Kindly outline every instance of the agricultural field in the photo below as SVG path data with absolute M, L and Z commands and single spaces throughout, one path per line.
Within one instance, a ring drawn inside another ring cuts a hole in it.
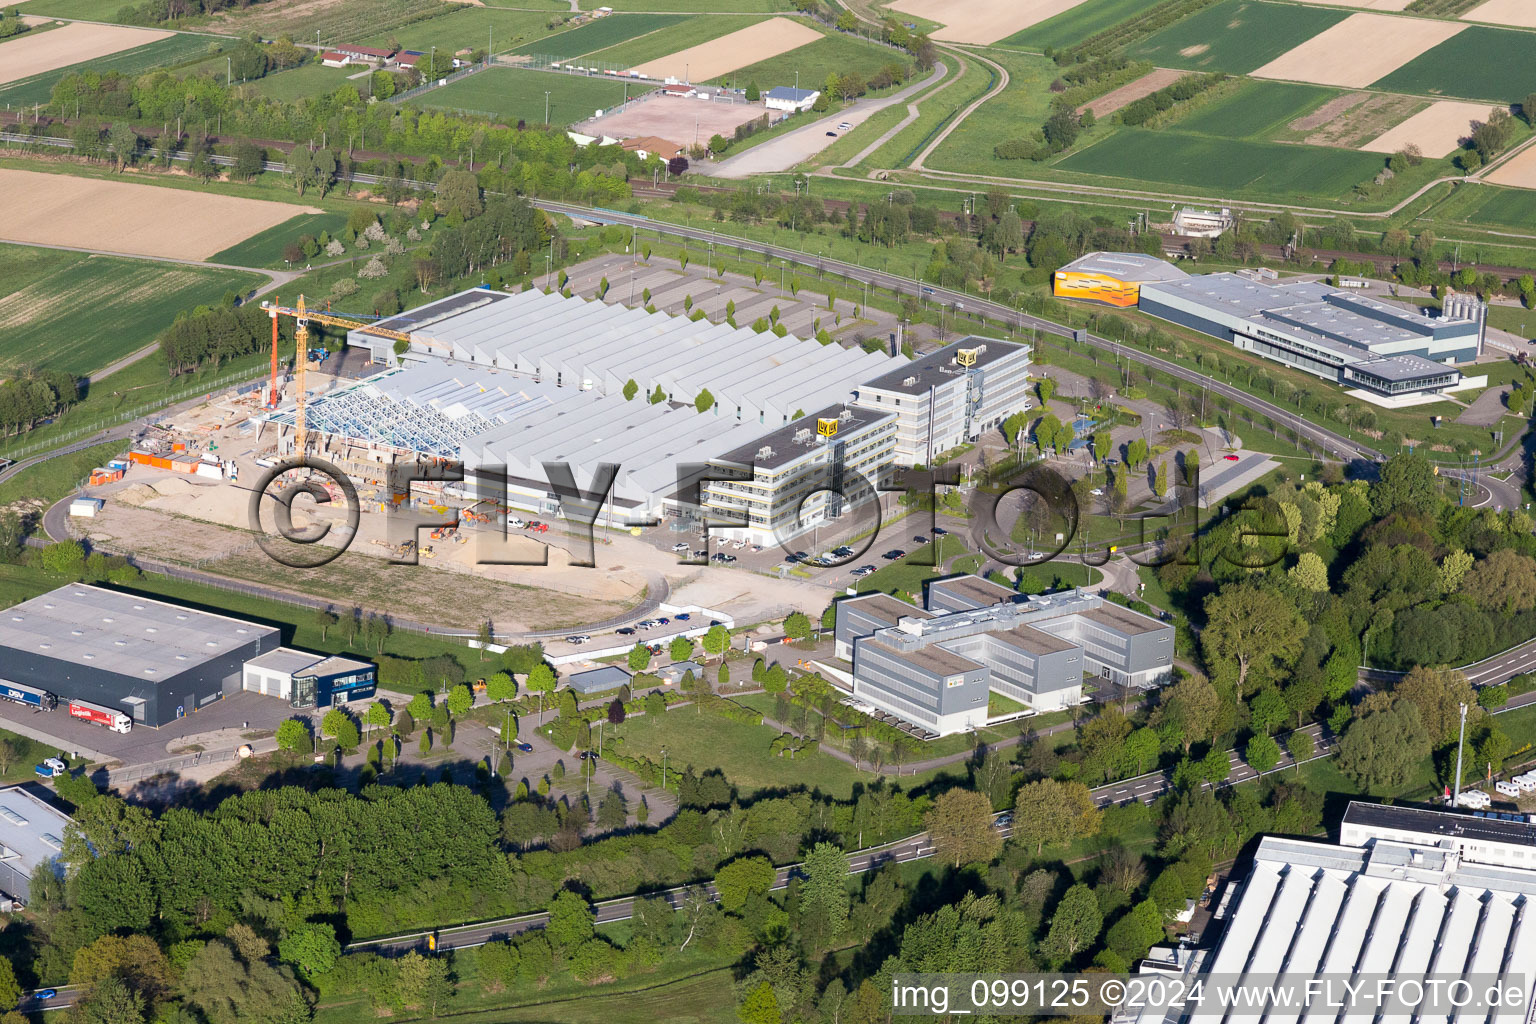
M 1255 77 L 1283 79 L 1354 88 L 1363 88 L 1460 33 L 1466 26 L 1457 23 L 1418 18 L 1407 18 L 1368 12 L 1354 14 L 1253 71 Z
M 709 13 L 769 14 L 793 11 L 793 4 L 788 0 L 608 0 L 604 5 L 612 7 L 616 11 Z
M 764 92 L 775 86 L 794 86 L 797 71 L 802 88 L 822 88 L 828 74 L 855 71 L 868 78 L 888 63 L 908 63 L 904 54 L 843 35 L 825 35 L 819 39 L 799 47 L 736 69 L 727 76 L 729 83 L 742 88 L 751 81 L 756 81 Z
M 1071 8 L 998 41 L 995 45 L 1003 47 L 1015 47 L 1038 51 L 1048 47 L 1059 49 L 1069 47 L 1108 27 L 1144 11 L 1147 6 L 1146 0 L 1084 0 Z
M 633 14 L 610 16 L 593 21 L 572 30 L 561 32 L 515 48 L 516 52 L 541 54 L 560 60 L 569 59 L 599 50 L 661 30 L 686 20 L 686 16 L 675 14 Z
M 347 216 L 340 213 L 313 213 L 296 216 L 252 236 L 209 257 L 209 262 L 251 267 L 268 267 L 277 268 L 285 266 L 282 252 L 286 246 L 306 234 L 317 236 L 322 232 L 337 234 L 346 226 Z
M 0 168 L 0 193 L 6 194 L 10 212 L 0 229 L 8 240 L 36 244 L 69 246 L 122 254 L 201 260 L 301 213 L 320 213 L 313 207 L 206 192 L 161 187 L 125 181 Z
M 506 52 L 549 34 L 550 13 L 463 6 L 446 14 L 426 20 L 414 22 L 394 30 L 375 33 L 361 40 L 362 45 L 382 46 L 394 41 L 407 48 L 427 52 L 434 46 L 439 53 L 454 53 L 462 49 L 485 48 L 489 42 L 492 52 Z
M 12 77 L 0 87 L 0 105 L 25 106 L 48 103 L 54 84 L 67 73 L 86 70 L 102 72 L 115 70 L 127 75 L 136 75 L 154 69 L 193 61 L 220 47 L 221 41 L 202 36 L 182 34 L 159 37 L 97 58 L 60 65 L 31 74 L 23 78 Z M 66 29 L 57 29 L 37 38 L 44 39 L 60 35 Z M 1 48 L 25 41 L 23 37 L 0 45 Z M 112 32 L 129 30 L 108 29 Z
M 1473 25 L 1373 83 L 1373 88 L 1410 94 L 1452 97 L 1514 103 L 1536 90 L 1536 34 Z
M 0 374 L 24 366 L 47 366 L 84 376 L 152 343 L 179 313 L 200 304 L 218 302 L 227 290 L 241 294 L 265 282 L 266 278 L 252 273 L 102 256 L 36 247 L 7 245 L 0 252 L 4 264 L 6 296 L 0 297 Z
M 903 17 L 909 16 L 942 23 L 942 27 L 932 31 L 932 37 L 936 40 L 985 45 L 991 44 L 1062 14 L 1077 6 L 1083 0 L 896 0 L 888 5 L 890 10 Z
M 1347 10 L 1276 3 L 1265 0 L 1225 0 L 1166 28 L 1130 47 L 1126 52 L 1132 59 L 1147 60 L 1160 66 L 1248 74 L 1350 16 Z
M 1427 107 L 1428 101 L 1413 97 L 1361 91 L 1336 94 L 1330 99 L 1285 125 L 1273 128 L 1267 137 L 1272 140 L 1357 149 Z M 1267 88 L 1281 88 L 1280 83 L 1262 83 Z M 1310 88 L 1306 86 L 1286 85 L 1287 89 Z
M 1250 80 L 1229 96 L 1199 108 L 1177 122 L 1177 128 L 1181 132 L 1235 139 L 1268 138 L 1272 133 L 1283 129 L 1338 95 L 1335 90 L 1322 87 Z
M 1478 222 L 1513 223 L 1536 227 L 1536 198 L 1527 192 L 1500 190 L 1497 194 L 1499 198 L 1483 204 L 1472 219 Z M 1520 189 L 1536 189 L 1536 146 L 1525 150 L 1487 175 L 1485 180 L 1496 185 L 1510 186 Z M 1489 221 L 1490 216 L 1498 219 Z
M 758 19 L 739 16 L 715 16 L 705 15 L 690 18 L 670 26 L 663 32 L 652 32 L 587 55 L 598 61 L 622 67 L 630 67 L 660 58 L 680 49 L 702 44 L 757 23 Z
M 1525 28 L 1536 28 L 1536 9 L 1526 0 L 1487 0 L 1461 16 L 1463 20 L 1485 22 Z
M 542 124 L 545 116 L 545 92 L 549 91 L 548 108 L 551 124 L 566 125 L 590 118 L 595 110 L 608 108 L 622 101 L 625 94 L 625 84 L 620 81 L 576 75 L 561 75 L 529 70 L 492 68 L 414 97 L 409 102 L 416 106 L 472 111 L 494 117 L 512 125 L 521 119 L 531 124 Z
M 423 20 L 458 13 L 458 8 L 439 0 L 333 0 L 327 3 L 317 3 L 312 0 L 270 0 L 242 8 L 231 8 L 206 20 L 207 30 L 241 35 L 256 30 L 269 39 L 287 36 L 300 43 L 315 41 L 318 31 L 321 44 L 358 43 L 363 34 L 398 32 L 405 26 Z
M 761 21 L 708 42 L 684 48 L 637 66 L 635 70 L 648 77 L 660 79 L 674 78 L 680 81 L 705 82 L 733 72 L 742 73 L 743 66 L 754 56 L 762 56 L 759 66 L 794 52 L 796 61 L 801 59 L 800 50 L 813 43 L 824 42 L 831 39 L 800 21 L 787 18 L 773 18 Z M 872 46 L 844 39 L 856 51 L 874 50 Z M 827 59 L 833 59 L 831 50 L 826 50 Z M 840 73 L 852 69 L 845 66 L 838 69 Z
M 241 87 L 255 95 L 285 102 L 294 102 L 306 97 L 314 97 L 328 94 L 348 83 L 348 77 L 364 69 L 350 66 L 335 68 L 313 63 L 267 75 Z M 369 86 L 368 79 L 364 78 L 351 83 L 366 97 Z
M 1125 179 L 1156 181 L 1217 190 L 1327 198 L 1339 196 L 1377 173 L 1383 165 L 1381 156 L 1345 150 L 1204 137 L 1173 132 L 1127 129 L 1056 164 L 1063 170 Z
M 1359 148 L 1369 151 L 1391 154 L 1413 144 L 1428 158 L 1443 158 L 1459 148 L 1460 140 L 1472 134 L 1474 124 L 1486 120 L 1493 108 L 1486 104 L 1456 101 L 1438 101 L 1388 130 Z

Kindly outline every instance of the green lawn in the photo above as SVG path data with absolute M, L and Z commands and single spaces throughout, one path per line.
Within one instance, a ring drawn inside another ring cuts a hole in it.
M 0 775 L 0 786 L 26 782 L 35 778 L 34 766 L 46 758 L 60 755 L 60 750 L 24 736 L 0 729 L 0 743 L 6 744 L 10 755 L 8 762 Z
M 734 722 L 689 706 L 658 716 L 641 716 L 629 720 L 614 729 L 604 742 L 612 742 L 613 734 L 622 738 L 621 752 L 629 756 L 645 756 L 660 764 L 662 747 L 666 746 L 669 771 L 680 770 L 691 764 L 696 772 L 719 767 L 744 796 L 761 789 L 801 786 L 818 789 L 839 799 L 849 799 L 854 783 L 867 782 L 870 777 L 844 762 L 815 750 L 804 750 L 793 759 L 770 754 L 769 745 L 778 733 L 768 726 Z
M 334 68 L 318 63 L 310 63 L 299 67 L 270 74 L 244 87 L 259 96 L 284 102 L 294 102 L 307 97 L 319 97 L 330 93 L 346 84 L 352 84 L 366 97 L 369 83 L 365 78 L 348 83 L 348 76 L 358 73 L 362 68 L 352 66 Z
M 702 15 L 671 23 L 662 31 L 652 31 L 643 35 L 637 34 L 632 38 L 589 55 L 595 60 L 621 66 L 632 66 L 660 58 L 758 23 L 762 18 L 724 15 L 720 16 Z
M 525 45 L 529 41 L 549 34 L 550 11 L 503 10 L 482 7 L 466 6 L 452 12 L 373 35 L 363 40 L 363 45 L 383 45 L 394 39 L 406 48 L 427 52 L 434 46 L 440 52 L 454 53 L 461 49 L 475 49 L 490 46 L 491 52 L 500 53 Z
M 221 41 L 198 35 L 179 34 L 89 61 L 71 65 L 35 75 L 0 87 L 0 105 L 24 106 L 48 103 L 54 84 L 67 73 L 82 71 L 105 72 L 113 70 L 132 76 L 154 69 L 197 59 L 221 45 Z
M 1514 103 L 1536 90 L 1536 33 L 1480 26 L 1472 26 L 1425 52 L 1373 85 L 1376 89 L 1424 95 L 1440 95 Z
M 927 161 L 927 166 L 937 169 L 1008 176 L 1031 173 L 1036 165 L 998 159 L 992 151 L 997 142 L 1024 135 L 1038 127 L 1049 116 L 1050 84 L 1061 72 L 1054 62 L 1035 55 L 990 53 L 990 57 L 1009 71 L 1009 87 L 993 94 L 954 131 Z M 964 107 L 983 93 L 993 75 L 991 69 L 972 62 L 964 78 L 919 108 L 925 112 L 919 121 L 930 120 L 928 132 L 935 133 L 943 116 L 931 119 L 930 114 Z M 898 140 L 911 140 L 911 145 L 900 154 L 891 154 L 899 159 L 932 139 L 912 138 L 915 125 L 902 133 Z M 875 166 L 887 166 L 879 161 L 893 148 L 887 143 L 870 163 Z
M 1125 52 L 1133 59 L 1150 60 L 1160 66 L 1242 74 L 1249 73 L 1349 16 L 1348 10 L 1267 2 L 1269 0 L 1225 0 L 1136 43 Z
M 177 313 L 201 303 L 217 302 L 228 289 L 241 293 L 263 282 L 264 278 L 248 273 L 6 244 L 0 251 L 6 295 L 0 298 L 0 370 L 28 366 L 54 366 L 83 376 L 152 343 L 159 332 L 170 325 Z
M 687 20 L 686 16 L 678 14 L 629 14 L 606 17 L 517 48 L 518 52 L 542 54 L 562 60 L 594 52 L 665 28 Z
M 626 91 L 624 82 L 576 75 L 560 75 L 528 70 L 494 68 L 419 95 L 408 102 L 414 105 L 483 112 L 509 123 L 524 120 L 531 124 L 542 124 L 545 116 L 545 91 L 549 92 L 549 117 L 552 124 L 566 125 L 591 117 L 595 110 L 610 107 L 622 101 Z
M 1317 86 L 1250 80 L 1229 96 L 1202 107 L 1176 123 L 1179 132 L 1235 139 L 1262 139 L 1340 94 L 1338 90 Z
M 1031 26 L 994 44 L 1003 47 L 1018 47 L 1038 51 L 1048 47 L 1059 49 L 1069 47 L 1091 36 L 1147 9 L 1149 0 L 1086 0 L 1074 7 L 1044 21 Z
M 1525 189 L 1480 185 L 1469 186 L 1484 196 L 1465 218 L 1468 222 L 1476 224 L 1536 229 L 1536 204 L 1530 191 Z
M 1381 155 L 1338 149 L 1211 138 L 1166 131 L 1128 129 L 1067 158 L 1056 165 L 1065 170 L 1128 179 L 1140 179 L 1209 189 L 1262 191 L 1268 194 L 1336 197 L 1375 175 L 1383 165 Z
M 317 236 L 323 232 L 338 233 L 347 224 L 347 216 L 339 213 L 300 214 L 209 257 L 209 262 L 259 267 L 282 267 L 284 263 L 282 253 L 285 246 L 305 234 Z
M 895 51 L 842 35 L 827 35 L 823 38 L 779 55 L 741 68 L 724 77 L 744 87 L 747 82 L 756 81 L 763 91 L 779 85 L 793 85 L 797 75 L 802 88 L 821 88 L 829 74 L 856 71 L 868 78 L 890 63 L 908 63 L 903 55 Z
M 891 594 L 909 594 L 921 602 L 924 581 L 940 576 L 948 560 L 967 552 L 967 545 L 961 537 L 952 532 L 939 538 L 939 545 L 927 544 L 910 551 L 904 558 L 889 563 L 857 582 L 858 593 L 879 591 Z M 886 538 L 876 538 L 871 550 L 871 555 L 878 554 L 892 546 L 901 546 L 911 539 L 894 533 Z

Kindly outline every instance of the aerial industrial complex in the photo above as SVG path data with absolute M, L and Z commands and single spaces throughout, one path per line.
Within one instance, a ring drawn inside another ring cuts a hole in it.
M 868 499 L 892 468 L 924 463 L 1028 408 L 1029 345 L 969 336 L 911 362 L 887 355 L 530 290 L 515 294 L 473 288 L 349 334 L 347 344 L 367 349 L 388 370 L 309 400 L 305 421 L 327 456 L 365 479 L 380 479 L 396 461 L 456 459 L 471 476 L 481 468 L 506 467 L 505 496 L 463 485 L 463 498 L 490 498 L 542 516 L 568 515 L 544 464 L 566 463 L 583 493 L 591 489 L 603 464 L 617 465 L 617 475 L 602 509 L 583 508 L 581 517 L 620 527 L 710 516 L 723 534 L 765 543 L 802 533 Z M 285 409 L 269 417 L 289 447 L 295 434 L 296 409 Z M 408 342 L 380 332 L 408 333 Z
M 1536 825 L 1457 813 L 1352 802 L 1343 817 L 1339 844 L 1266 836 L 1260 841 L 1246 880 L 1223 898 L 1225 927 L 1214 948 L 1177 951 L 1171 964 L 1150 963 L 1154 971 L 1175 965 L 1192 975 L 1251 976 L 1395 976 L 1401 978 L 1510 974 L 1524 997 L 1536 982 Z M 1230 1008 L 1213 1000 L 1194 1010 L 1147 1009 L 1137 1019 L 1143 1024 L 1186 1019 L 1195 1024 L 1222 1024 Z M 1499 1022 L 1528 1020 L 1529 1009 L 1524 1003 L 1475 1017 Z M 1383 1011 L 1360 1008 L 1343 1016 L 1370 1019 Z M 1306 1015 L 1308 1019 L 1339 1017 L 1338 1006 Z M 1230 1019 L 1255 1019 L 1253 1010 L 1233 1012 Z M 1274 1010 L 1275 1014 L 1295 1020 L 1298 1012 Z
M 1273 282 L 1242 272 L 1191 276 L 1166 261 L 1134 253 L 1091 253 L 1058 269 L 1052 282 L 1055 295 L 1122 307 L 1131 307 L 1228 342 L 1242 349 L 1355 389 L 1363 396 L 1388 403 L 1453 390 L 1465 382 L 1455 364 L 1473 361 L 1481 352 L 1485 309 L 1475 301 L 1448 301 L 1446 314 L 1432 317 L 1367 296 L 1315 282 Z
M 278 628 L 83 584 L 72 584 L 8 608 L 0 620 L 0 696 L 49 711 L 65 703 L 74 717 L 93 718 L 75 711 L 76 705 L 123 719 L 95 718 L 102 724 L 163 726 L 243 688 L 288 700 L 292 707 L 313 707 L 373 696 L 375 669 L 368 663 L 342 658 L 330 658 L 281 648 Z
M 1075 592 L 1027 597 L 972 574 L 928 581 L 923 609 L 882 593 L 860 595 L 836 603 L 835 656 L 851 663 L 853 698 L 900 720 L 924 736 L 943 736 L 984 726 L 988 718 L 988 694 L 994 691 L 1042 712 L 1082 703 L 1085 672 L 1127 687 L 1149 688 L 1168 681 L 1172 668 L 1174 627 L 1092 595 Z

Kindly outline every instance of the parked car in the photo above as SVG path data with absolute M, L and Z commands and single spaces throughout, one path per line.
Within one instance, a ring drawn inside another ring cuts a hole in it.
M 847 122 L 842 122 L 837 126 L 839 130 L 843 130 L 844 131 L 852 129 L 853 125 Z
M 638 631 L 632 627 L 623 627 L 616 630 L 616 634 L 622 636 L 628 636 L 633 635 Z
M 1239 456 L 1235 454 L 1228 454 L 1223 456 L 1224 461 L 1232 461 L 1234 462 L 1239 461 Z
M 675 621 L 688 621 L 691 617 L 691 613 L 680 613 L 674 616 Z
M 837 137 L 838 133 L 832 130 L 830 130 L 825 133 L 827 137 Z
M 572 635 L 566 637 L 566 642 L 576 645 L 581 645 L 589 642 L 592 638 L 587 635 Z
M 527 525 L 526 521 L 518 517 L 511 517 L 507 519 L 507 526 L 512 529 L 524 529 Z
M 687 542 L 678 542 L 671 547 L 674 552 L 687 552 L 690 548 L 690 544 Z
M 1013 821 L 1013 814 L 1008 811 L 998 815 L 994 820 L 994 825 L 999 828 L 1005 828 L 1012 825 Z
M 844 545 L 833 550 L 832 554 L 839 557 L 846 557 L 853 554 L 853 550 L 850 546 Z
M 67 773 L 68 767 L 65 762 L 56 757 L 49 757 L 35 767 L 36 776 L 47 779 Z
M 526 753 L 531 753 L 534 749 L 530 743 L 524 742 L 519 742 L 516 747 L 519 752 Z
M 1102 496 L 1106 492 L 1101 488 L 1094 488 L 1089 492 L 1091 496 L 1097 497 Z
M 919 544 L 924 544 L 928 543 L 928 538 L 923 535 L 917 535 L 913 537 L 913 542 Z
M 935 536 L 940 536 L 947 535 L 948 531 L 946 529 L 939 527 L 934 527 L 932 531 Z
M 655 623 L 659 626 L 664 626 L 669 624 L 671 620 L 667 617 L 656 617 Z
M 870 574 L 876 571 L 875 565 L 863 565 L 851 571 L 852 576 L 861 578 Z
M 906 552 L 900 549 L 894 549 L 883 554 L 882 558 L 893 561 L 901 558 L 905 556 Z

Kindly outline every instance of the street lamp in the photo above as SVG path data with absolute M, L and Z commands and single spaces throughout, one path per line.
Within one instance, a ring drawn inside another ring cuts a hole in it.
M 545 93 L 546 101 L 544 123 L 547 127 L 549 123 L 549 107 L 550 91 L 546 90 Z

